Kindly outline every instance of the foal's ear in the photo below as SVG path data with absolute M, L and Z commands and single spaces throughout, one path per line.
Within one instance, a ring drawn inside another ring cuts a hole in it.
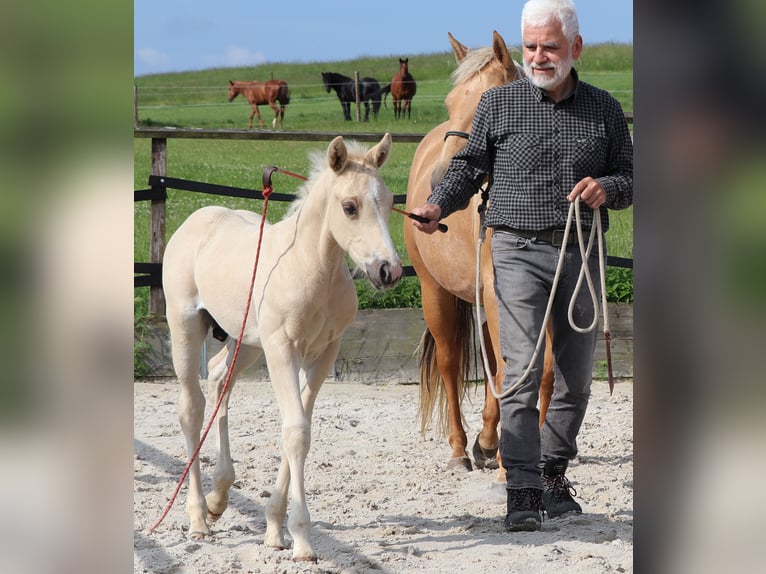
M 390 154 L 390 150 L 392 143 L 392 139 L 389 133 L 386 133 L 379 143 L 368 151 L 365 157 L 366 161 L 378 168 L 382 167 L 387 160 Z
M 327 158 L 330 168 L 335 172 L 339 174 L 345 167 L 347 158 L 347 150 L 342 136 L 338 136 L 332 140 L 327 151 Z

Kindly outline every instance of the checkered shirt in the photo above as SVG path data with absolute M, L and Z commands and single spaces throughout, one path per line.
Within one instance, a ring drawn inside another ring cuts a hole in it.
M 566 197 L 576 183 L 588 175 L 598 179 L 606 191 L 606 204 L 600 208 L 603 231 L 608 229 L 607 209 L 625 209 L 633 203 L 633 145 L 624 114 L 619 104 L 608 92 L 580 81 L 574 68 L 575 90 L 566 98 L 556 104 L 526 78 L 488 90 L 481 97 L 466 147 L 454 156 L 443 179 L 427 200 L 442 207 L 442 219 L 453 212 L 466 207 L 472 195 L 477 192 L 488 174 L 492 174 L 489 190 L 489 203 L 485 224 L 489 227 L 504 226 L 532 231 L 565 227 L 569 206 Z M 590 228 L 594 212 L 587 207 L 581 210 L 583 225 Z

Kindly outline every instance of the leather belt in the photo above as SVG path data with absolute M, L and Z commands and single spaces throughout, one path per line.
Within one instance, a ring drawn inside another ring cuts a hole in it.
M 577 243 L 577 234 L 575 230 L 570 230 L 569 237 L 565 239 L 564 228 L 550 228 L 538 231 L 523 230 L 504 226 L 498 226 L 494 228 L 497 231 L 510 233 L 526 239 L 531 239 L 536 241 L 550 244 L 554 246 L 571 245 Z M 587 230 L 583 229 L 584 234 L 587 235 Z

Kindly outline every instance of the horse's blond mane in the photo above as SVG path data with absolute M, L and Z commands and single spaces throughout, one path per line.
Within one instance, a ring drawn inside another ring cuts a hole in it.
M 470 51 L 451 74 L 453 85 L 457 85 L 461 83 L 474 75 L 487 65 L 494 58 L 494 50 L 490 47 L 481 47 Z
M 452 81 L 455 86 L 469 79 L 481 70 L 493 60 L 494 56 L 494 50 L 490 47 L 481 47 L 470 51 L 451 74 Z M 523 68 L 519 64 L 514 61 L 514 64 L 520 76 L 524 76 Z
M 292 203 L 285 216 L 288 217 L 298 210 L 307 197 L 310 185 L 321 173 L 327 169 L 327 150 L 314 150 L 309 151 L 308 155 L 310 163 L 308 179 L 297 191 L 297 197 Z M 365 155 L 368 150 L 366 146 L 355 140 L 344 140 L 347 150 L 348 158 L 363 161 Z

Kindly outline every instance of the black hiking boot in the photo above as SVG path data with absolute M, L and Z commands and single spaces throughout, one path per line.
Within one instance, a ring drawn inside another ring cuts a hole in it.
M 582 514 L 582 507 L 572 498 L 578 494 L 564 474 L 568 466 L 568 461 L 564 459 L 551 459 L 544 462 L 542 480 L 543 484 L 542 501 L 543 508 L 550 518 L 556 518 L 568 514 Z
M 510 532 L 523 531 L 533 531 L 540 530 L 542 518 L 541 515 L 541 490 L 534 488 L 507 489 L 507 513 L 504 523 L 506 531 Z

